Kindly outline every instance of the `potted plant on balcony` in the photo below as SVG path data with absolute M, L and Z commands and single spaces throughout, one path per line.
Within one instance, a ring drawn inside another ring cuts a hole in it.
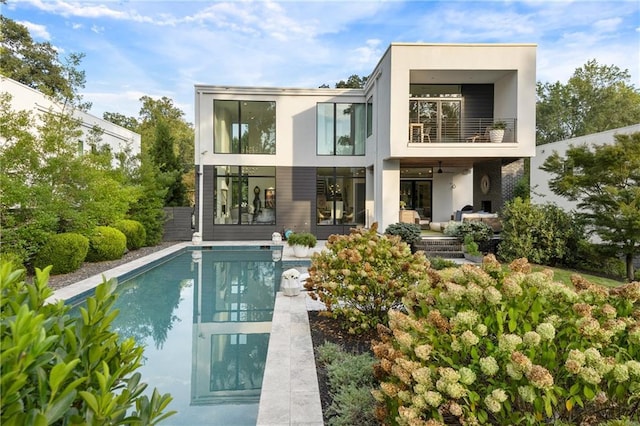
M 501 143 L 503 139 L 505 130 L 507 127 L 507 123 L 504 121 L 495 121 L 492 125 L 489 131 L 489 138 L 492 143 Z
M 315 247 L 317 242 L 316 236 L 308 232 L 301 232 L 299 233 L 293 233 L 289 235 L 287 239 L 288 245 L 292 247 L 294 251 L 294 255 L 297 257 L 307 257 L 309 249 Z

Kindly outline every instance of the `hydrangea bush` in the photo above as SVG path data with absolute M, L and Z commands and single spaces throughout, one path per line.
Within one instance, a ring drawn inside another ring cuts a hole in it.
M 324 303 L 327 308 L 326 314 L 341 319 L 350 333 L 355 334 L 371 331 L 380 323 L 388 324 L 387 313 L 394 307 L 399 306 L 409 287 L 426 278 L 429 268 L 429 263 L 421 250 L 413 254 L 410 248 L 399 236 L 381 235 L 377 234 L 377 223 L 369 229 L 352 229 L 350 235 L 330 235 L 324 249 L 321 253 L 314 253 L 305 287 L 309 292 L 309 296 Z
M 415 425 L 461 424 L 539 424 L 563 421 L 573 424 L 625 416 L 638 416 L 640 400 L 640 281 L 612 289 L 596 286 L 577 276 L 572 277 L 574 288 L 553 281 L 553 271 L 532 272 L 526 259 L 517 259 L 505 269 L 490 255 L 485 257 L 481 267 L 466 265 L 431 273 L 403 298 L 403 310 L 390 311 L 389 327 L 379 326 L 380 341 L 374 344 L 374 353 L 380 361 L 376 371 L 381 387 L 373 392 L 379 403 L 377 414 L 380 421 L 386 424 Z

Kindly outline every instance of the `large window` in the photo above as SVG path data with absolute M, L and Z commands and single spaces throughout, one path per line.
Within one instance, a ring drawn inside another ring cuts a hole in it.
M 275 224 L 276 212 L 276 190 L 275 167 L 225 166 L 217 166 L 215 170 L 214 205 L 214 223 L 235 225 L 242 224 L 252 225 L 259 224 Z
M 461 107 L 462 103 L 461 86 L 457 85 L 432 85 L 410 84 L 410 91 L 409 114 L 410 118 L 409 129 L 409 141 L 414 143 L 429 142 L 462 142 L 461 131 Z
M 370 97 L 367 102 L 366 108 L 367 120 L 367 137 L 368 137 L 372 136 L 373 132 L 373 101 L 371 97 Z
M 337 103 L 319 103 L 317 107 L 317 155 L 365 155 L 366 131 L 366 104 L 362 103 L 345 104 Z
M 215 152 L 220 153 L 265 154 L 275 154 L 276 148 L 276 137 L 275 133 L 276 113 L 275 102 L 255 101 L 214 100 L 214 130 Z
M 364 225 L 365 219 L 365 168 L 317 168 L 317 214 L 317 224 L 322 225 L 335 225 L 339 224 Z

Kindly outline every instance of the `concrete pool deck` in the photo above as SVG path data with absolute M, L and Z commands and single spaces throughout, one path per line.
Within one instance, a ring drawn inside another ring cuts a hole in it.
M 266 363 L 259 406 L 257 425 L 266 426 L 284 426 L 288 425 L 311 426 L 323 425 L 322 411 L 307 310 L 317 310 L 323 308 L 306 296 L 306 292 L 302 291 L 299 296 L 289 297 L 278 291 L 275 302 Z M 123 276 L 194 245 L 191 241 L 173 245 L 167 248 L 116 267 L 97 275 L 56 290 L 49 300 L 70 300 L 90 291 L 103 282 L 103 276 L 109 279 Z M 239 241 L 203 242 L 196 245 L 201 247 L 216 246 L 272 246 L 274 242 L 270 241 Z M 301 262 L 309 259 L 294 257 L 292 248 L 283 243 L 282 262 Z M 312 253 L 323 249 L 325 241 L 318 241 L 317 246 L 310 251 L 309 258 Z M 294 266 L 303 271 L 307 268 Z

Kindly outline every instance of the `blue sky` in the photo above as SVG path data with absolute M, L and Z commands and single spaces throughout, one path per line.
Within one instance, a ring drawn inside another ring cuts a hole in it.
M 594 58 L 602 65 L 614 65 L 630 71 L 633 85 L 640 88 L 640 0 L 580 1 L 396 1 L 239 1 L 119 0 L 9 0 L 1 6 L 4 15 L 27 26 L 35 41 L 49 41 L 63 55 L 73 52 L 86 54 L 80 67 L 86 72 L 85 100 L 94 103 L 90 113 L 99 116 L 105 111 L 138 117 L 141 96 L 168 97 L 183 110 L 188 121 L 193 122 L 194 84 L 295 87 L 316 87 L 325 83 L 330 85 L 353 74 L 368 75 L 391 42 L 476 43 L 537 43 L 537 81 L 565 83 L 575 70 Z

